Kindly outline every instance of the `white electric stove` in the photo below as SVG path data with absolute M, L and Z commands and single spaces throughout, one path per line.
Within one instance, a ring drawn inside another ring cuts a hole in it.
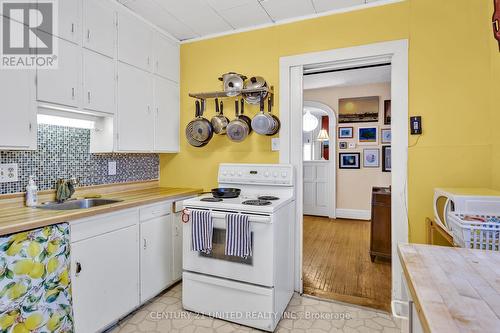
M 268 331 L 274 330 L 293 294 L 294 259 L 294 213 L 295 209 L 294 174 L 292 165 L 246 164 L 220 164 L 218 177 L 220 187 L 233 187 L 241 189 L 239 198 L 211 201 L 212 195 L 206 195 L 186 200 L 183 204 L 188 213 L 193 210 L 210 210 L 214 222 L 213 249 L 210 254 L 191 251 L 191 222 L 184 224 L 183 233 L 183 305 L 185 309 Z M 225 255 L 226 215 L 231 213 L 245 214 L 249 216 L 252 239 L 252 257 L 244 258 Z

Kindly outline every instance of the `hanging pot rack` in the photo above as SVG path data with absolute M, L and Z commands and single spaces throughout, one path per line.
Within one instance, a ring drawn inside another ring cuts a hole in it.
M 199 99 L 222 98 L 232 98 L 240 96 L 245 94 L 260 93 L 267 93 L 274 96 L 274 87 L 273 86 L 269 87 L 265 87 L 252 89 L 244 89 L 240 90 L 236 96 L 234 91 L 223 91 L 207 92 L 193 93 L 189 93 L 189 96 L 193 98 Z

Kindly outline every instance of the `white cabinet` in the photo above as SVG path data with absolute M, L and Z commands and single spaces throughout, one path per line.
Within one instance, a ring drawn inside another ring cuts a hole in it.
M 89 50 L 83 50 L 83 105 L 85 109 L 109 113 L 115 113 L 116 106 L 115 101 L 116 73 L 115 72 L 115 62 L 111 59 L 102 55 Z
M 178 82 L 180 81 L 180 48 L 179 43 L 175 42 L 160 34 L 156 33 L 154 37 L 154 73 L 168 79 Z
M 129 210 L 81 221 L 72 227 L 71 262 L 72 271 L 71 273 L 75 332 L 80 333 L 95 332 L 100 331 L 127 314 L 139 305 L 139 282 L 138 231 L 137 221 L 138 217 L 136 210 Z
M 118 67 L 118 144 L 118 151 L 152 151 L 154 144 L 154 117 L 152 104 L 153 100 L 153 89 L 152 78 L 150 74 L 134 67 L 119 62 Z
M 116 42 L 116 27 L 115 12 L 110 1 L 96 0 L 83 0 L 83 46 L 87 48 L 95 51 L 110 57 L 114 57 Z
M 151 69 L 152 57 L 152 47 L 153 31 L 146 23 L 133 15 L 128 13 L 119 13 L 118 20 L 119 29 L 118 30 L 118 60 L 145 70 L 150 71 Z
M 80 47 L 72 43 L 60 39 L 58 40 L 59 46 L 58 69 L 38 69 L 37 74 L 37 99 L 38 101 L 74 107 L 78 107 L 80 102 L 81 70 L 81 56 Z
M 172 282 L 172 259 L 171 255 L 172 245 L 172 216 L 170 212 L 171 203 L 165 203 L 164 206 L 168 207 L 169 212 L 166 215 L 152 218 L 146 221 L 141 222 L 140 228 L 141 252 L 140 258 L 141 284 L 141 303 L 150 299 L 158 294 L 169 286 Z
M 61 0 L 53 3 L 57 4 L 57 16 L 55 16 L 58 20 L 58 25 L 56 31 L 49 31 L 45 30 L 43 26 L 39 28 L 42 32 L 51 33 L 61 38 L 74 43 L 79 43 L 81 38 L 81 4 L 80 0 Z M 39 3 L 44 1 L 38 0 Z M 52 25 L 49 26 L 52 28 Z
M 155 135 L 155 139 L 154 150 L 160 152 L 179 152 L 179 144 L 180 112 L 179 107 L 180 103 L 179 98 L 179 86 L 177 83 L 155 76 L 155 127 L 154 131 Z
M 35 96 L 35 70 L 10 70 L 0 70 L 0 99 L 1 103 L 0 112 L 0 149 L 8 149 L 35 150 L 37 143 L 36 109 Z

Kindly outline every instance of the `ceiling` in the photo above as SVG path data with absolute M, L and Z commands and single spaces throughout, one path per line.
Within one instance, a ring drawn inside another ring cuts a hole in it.
M 232 32 L 236 30 L 271 24 L 286 20 L 319 14 L 327 12 L 375 2 L 387 2 L 384 0 L 117 0 L 121 3 L 149 21 L 166 31 L 181 41 L 216 34 Z
M 391 81 L 391 68 L 390 64 L 385 66 L 346 70 L 327 73 L 313 74 L 305 75 L 303 83 L 304 90 L 317 89 L 331 87 L 353 86 L 380 83 L 387 83 Z

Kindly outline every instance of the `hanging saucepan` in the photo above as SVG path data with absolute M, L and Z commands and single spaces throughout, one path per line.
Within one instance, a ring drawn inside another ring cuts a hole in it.
M 278 117 L 271 113 L 272 112 L 273 102 L 273 97 L 269 97 L 268 100 L 268 113 L 273 119 L 273 127 L 267 135 L 270 136 L 272 136 L 276 134 L 280 131 L 281 123 Z
M 241 103 L 240 118 L 247 123 L 249 130 L 249 135 L 252 131 L 252 124 L 251 126 L 252 121 L 251 120 L 248 116 L 244 115 L 245 103 L 244 99 L 241 99 Z M 238 104 L 238 101 L 235 102 L 236 108 Z
M 244 88 L 247 89 L 257 89 L 259 88 L 268 87 L 268 85 L 266 81 L 263 77 L 257 76 L 255 76 L 245 81 Z M 262 98 L 266 98 L 267 96 L 267 92 L 265 92 L 263 96 L 261 92 L 257 92 L 255 93 L 246 93 L 245 92 L 244 97 L 247 103 L 252 104 L 259 104 L 261 99 Z
M 196 118 L 190 122 L 186 128 L 186 136 L 190 144 L 196 147 L 201 147 L 207 144 L 211 139 L 213 135 L 213 131 L 211 123 L 207 119 L 203 118 L 203 114 L 205 110 L 205 99 L 200 101 L 196 101 Z
M 230 140 L 236 142 L 240 142 L 244 140 L 248 136 L 250 129 L 247 122 L 240 117 L 238 113 L 238 100 L 235 103 L 235 114 L 236 118 L 229 123 L 227 127 L 227 135 Z
M 264 97 L 260 98 L 260 113 L 257 114 L 252 120 L 251 124 L 254 131 L 259 134 L 264 135 L 268 135 L 274 128 L 275 122 L 271 114 L 269 113 L 265 113 L 264 110 L 264 99 L 265 101 Z
M 228 97 L 229 96 L 235 96 L 239 95 L 244 86 L 244 81 L 245 81 L 247 77 L 243 75 L 233 72 L 229 72 L 223 75 L 218 79 L 223 82 L 223 88 L 225 92 L 227 92 Z
M 219 107 L 219 103 L 218 98 L 215 99 L 215 103 L 216 111 L 217 115 L 212 118 L 211 121 L 212 126 L 215 133 L 216 134 L 222 135 L 226 134 L 227 125 L 229 124 L 229 119 L 223 115 L 223 103 L 221 100 L 220 105 L 220 109 Z

